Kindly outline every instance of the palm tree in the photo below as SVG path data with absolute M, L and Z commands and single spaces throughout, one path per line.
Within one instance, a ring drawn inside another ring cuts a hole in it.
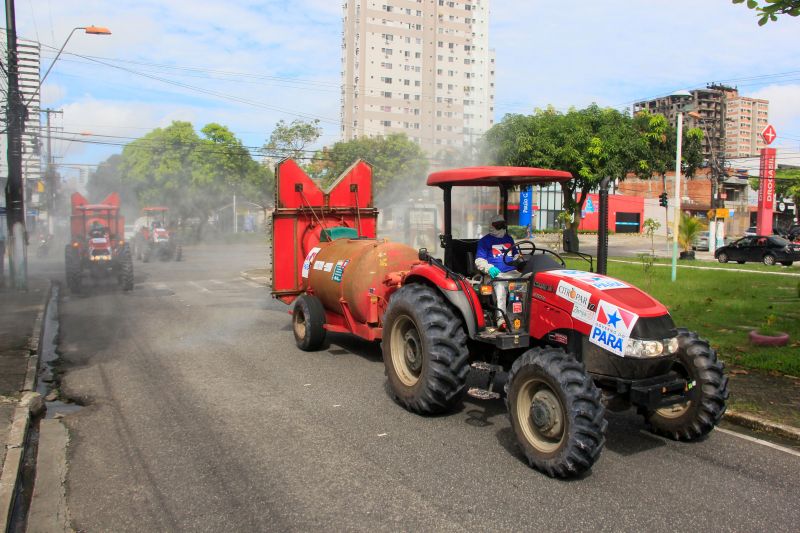
M 696 217 L 687 215 L 682 212 L 679 227 L 678 242 L 684 252 L 688 252 L 692 250 L 693 245 L 700 233 L 706 229 L 705 225 L 701 220 Z

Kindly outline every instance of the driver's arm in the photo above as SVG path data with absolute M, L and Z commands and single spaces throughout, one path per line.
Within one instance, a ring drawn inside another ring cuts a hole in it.
M 488 275 L 492 265 L 489 263 L 488 258 L 491 252 L 490 247 L 484 239 L 481 239 L 478 243 L 476 253 L 476 258 L 474 262 L 477 269 L 482 273 Z

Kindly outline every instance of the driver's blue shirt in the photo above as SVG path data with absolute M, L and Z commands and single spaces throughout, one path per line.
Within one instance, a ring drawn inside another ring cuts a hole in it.
M 489 264 L 497 268 L 502 272 L 508 272 L 516 269 L 513 265 L 507 264 L 503 261 L 503 257 L 506 250 L 514 247 L 514 240 L 506 233 L 502 238 L 498 238 L 490 234 L 486 235 L 479 240 L 477 247 L 476 258 L 482 258 L 488 261 Z M 509 263 L 516 254 L 516 250 L 508 253 L 507 260 Z

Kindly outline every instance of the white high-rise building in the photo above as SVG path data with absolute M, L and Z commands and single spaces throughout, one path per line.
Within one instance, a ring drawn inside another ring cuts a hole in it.
M 32 195 L 36 195 L 37 186 L 42 177 L 40 154 L 41 154 L 40 125 L 40 95 L 39 91 L 40 69 L 40 46 L 38 42 L 21 39 L 17 40 L 19 75 L 19 88 L 22 102 L 26 105 L 28 111 L 22 141 L 22 174 L 26 195 L 26 210 L 30 211 L 36 208 L 31 206 Z M 3 115 L 3 132 L 0 136 L 0 180 L 4 185 L 8 177 L 7 153 L 8 141 L 5 131 L 6 119 L 4 108 Z M 1 30 L 0 35 L 0 52 L 5 69 L 8 55 L 5 30 Z M 0 90 L 3 96 L 3 107 L 7 106 L 7 77 L 3 74 L 0 78 Z
M 494 52 L 489 47 L 489 0 L 345 0 L 343 5 L 341 131 L 343 140 L 402 132 L 418 143 L 431 155 L 449 147 L 459 149 L 471 144 L 493 124 L 495 63 Z

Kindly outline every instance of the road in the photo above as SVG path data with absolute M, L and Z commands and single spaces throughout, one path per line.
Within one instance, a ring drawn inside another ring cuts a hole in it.
M 254 245 L 187 248 L 185 263 L 136 263 L 136 288 L 126 295 L 111 287 L 96 287 L 85 296 L 66 296 L 62 302 L 60 348 L 65 367 L 63 390 L 87 406 L 64 419 L 70 434 L 66 491 L 72 527 L 80 531 L 388 531 L 541 530 L 556 531 L 795 530 L 800 520 L 800 458 L 718 431 L 699 444 L 679 444 L 648 434 L 634 413 L 610 415 L 607 447 L 590 473 L 579 480 L 556 481 L 528 468 L 516 446 L 502 401 L 466 401 L 462 411 L 447 416 L 423 418 L 406 412 L 388 398 L 378 345 L 332 335 L 329 347 L 309 354 L 295 348 L 287 307 L 272 300 L 265 289 L 239 277 L 239 271 L 264 265 L 265 250 Z

